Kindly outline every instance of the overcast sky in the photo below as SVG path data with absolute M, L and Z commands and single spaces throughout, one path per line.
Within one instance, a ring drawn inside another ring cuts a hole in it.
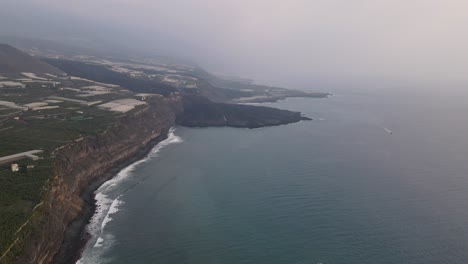
M 0 11 L 0 33 L 29 34 L 51 37 L 64 37 L 98 41 L 109 40 L 126 46 L 150 50 L 164 54 L 175 54 L 192 58 L 200 64 L 213 71 L 248 76 L 275 82 L 286 82 L 293 79 L 304 80 L 337 81 L 376 79 L 395 80 L 468 80 L 468 1 L 463 0 L 146 0 L 2 0 Z

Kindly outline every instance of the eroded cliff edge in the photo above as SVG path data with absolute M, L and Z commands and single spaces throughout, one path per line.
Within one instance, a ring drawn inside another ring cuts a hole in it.
M 104 180 L 110 177 L 113 170 L 120 165 L 124 164 L 143 151 L 147 146 L 152 145 L 163 139 L 170 127 L 175 125 L 176 114 L 183 110 L 178 97 L 159 97 L 150 99 L 149 106 L 130 115 L 120 118 L 116 124 L 100 135 L 86 138 L 65 146 L 55 152 L 56 160 L 54 168 L 54 174 L 50 180 L 49 189 L 42 206 L 40 216 L 33 219 L 23 242 L 23 251 L 16 260 L 17 263 L 50 263 L 61 247 L 64 236 L 71 222 L 80 215 L 85 203 L 81 196 L 86 187 L 94 183 L 99 179 Z
M 153 97 L 149 99 L 147 107 L 136 112 L 121 118 L 115 125 L 100 135 L 83 139 L 63 147 L 55 152 L 56 162 L 53 176 L 50 181 L 49 189 L 41 209 L 36 217 L 32 218 L 30 226 L 22 239 L 23 251 L 16 259 L 16 263 L 72 263 L 77 258 L 76 251 L 82 241 L 82 231 L 94 211 L 94 199 L 93 192 L 100 184 L 109 179 L 120 169 L 142 157 L 156 144 L 165 139 L 170 128 L 178 124 L 188 126 L 228 126 L 253 128 L 298 122 L 307 118 L 302 117 L 300 113 L 263 107 L 259 107 L 213 103 L 203 98 L 175 95 L 167 97 Z

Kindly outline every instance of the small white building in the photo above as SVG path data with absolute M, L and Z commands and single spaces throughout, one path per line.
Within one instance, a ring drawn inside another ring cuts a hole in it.
M 18 172 L 19 170 L 19 165 L 15 163 L 11 164 L 11 171 L 14 172 Z

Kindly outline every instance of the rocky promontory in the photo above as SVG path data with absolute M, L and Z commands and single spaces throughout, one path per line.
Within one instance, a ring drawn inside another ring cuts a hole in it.
M 238 104 L 218 103 L 213 102 L 203 97 L 197 96 L 183 97 L 183 107 L 184 111 L 178 114 L 177 119 L 177 123 L 184 126 L 193 127 L 225 126 L 247 128 L 256 128 L 268 126 L 274 126 L 298 122 L 304 120 L 311 120 L 310 118 L 302 116 L 300 112 L 296 112 L 268 107 Z

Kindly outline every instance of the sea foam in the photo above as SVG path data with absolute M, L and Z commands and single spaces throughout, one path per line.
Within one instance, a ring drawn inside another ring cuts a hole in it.
M 76 263 L 84 263 L 87 258 L 95 259 L 97 256 L 86 256 L 88 251 L 92 250 L 92 248 L 99 248 L 104 246 L 106 241 L 113 236 L 110 234 L 105 234 L 105 228 L 109 222 L 113 221 L 113 215 L 117 214 L 120 208 L 124 203 L 121 199 L 123 195 L 127 192 L 134 186 L 138 184 L 139 182 L 119 192 L 118 190 L 122 184 L 130 180 L 133 176 L 132 172 L 141 164 L 148 161 L 157 156 L 160 150 L 169 145 L 183 142 L 182 139 L 174 134 L 175 129 L 172 127 L 168 134 L 168 138 L 155 146 L 146 157 L 130 165 L 123 169 L 114 177 L 100 186 L 95 192 L 96 208 L 95 214 L 94 214 L 86 228 L 87 231 L 92 237 L 89 243 L 94 242 L 93 246 L 87 245 L 84 252 L 81 260 Z

